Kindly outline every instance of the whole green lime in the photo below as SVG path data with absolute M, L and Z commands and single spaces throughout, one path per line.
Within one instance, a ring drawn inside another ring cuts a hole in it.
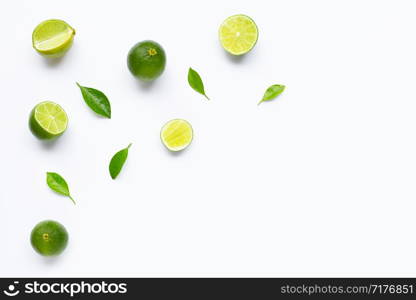
M 156 42 L 150 40 L 146 40 L 138 43 L 132 47 L 128 54 L 127 61 L 128 67 L 130 71 L 135 77 L 144 81 L 151 81 L 155 79 L 161 75 L 165 68 L 166 62 L 166 57 L 165 52 L 161 45 Z
M 44 256 L 53 256 L 58 255 L 63 252 L 67 245 L 68 241 L 68 234 L 64 226 L 59 223 L 55 221 L 50 220 L 46 220 L 39 223 L 34 227 L 31 233 L 31 243 L 34 249 L 40 254 Z

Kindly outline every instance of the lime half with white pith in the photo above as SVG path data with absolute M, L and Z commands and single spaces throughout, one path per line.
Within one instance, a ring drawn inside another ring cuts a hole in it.
M 222 23 L 219 29 L 219 37 L 222 47 L 232 55 L 242 55 L 252 50 L 256 43 L 258 39 L 258 30 L 257 26 L 253 20 L 249 16 L 238 14 L 240 15 L 235 15 L 228 18 Z
M 61 57 L 72 47 L 75 31 L 70 25 L 65 22 L 61 20 L 53 19 L 44 21 L 37 26 L 34 30 L 32 36 L 32 43 L 33 47 L 36 51 L 42 55 L 50 57 Z
M 55 103 L 50 101 L 46 101 L 40 103 L 34 107 L 30 114 L 29 121 L 29 126 L 32 132 L 37 138 L 42 139 L 53 139 L 63 134 L 67 128 L 68 122 L 68 118 L 65 112 L 62 107 Z
M 176 152 L 176 151 L 180 151 L 188 147 L 191 143 L 193 139 L 193 130 L 189 122 L 185 120 L 181 119 L 175 119 L 168 122 L 162 127 L 161 134 L 161 139 L 163 143 L 167 148 L 168 150 Z

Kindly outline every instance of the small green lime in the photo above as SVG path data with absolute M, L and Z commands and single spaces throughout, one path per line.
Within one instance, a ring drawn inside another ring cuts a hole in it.
M 138 43 L 132 47 L 128 54 L 127 61 L 128 67 L 130 71 L 135 77 L 140 79 L 144 81 L 151 81 L 155 79 L 161 75 L 165 68 L 166 62 L 166 57 L 165 52 L 160 44 L 150 40 L 146 40 Z
M 68 234 L 64 226 L 59 223 L 55 221 L 50 220 L 46 220 L 39 223 L 34 227 L 31 233 L 31 243 L 36 252 L 44 256 L 51 256 L 58 255 L 64 251 L 67 245 L 68 241 Z
M 50 101 L 46 101 L 40 103 L 34 107 L 30 114 L 29 119 L 29 127 L 35 136 L 40 139 L 53 139 L 63 134 L 67 127 L 68 122 L 68 118 L 65 112 L 62 107 L 55 103 Z
M 34 30 L 32 36 L 32 43 L 33 47 L 36 51 L 42 55 L 49 57 L 60 57 L 64 55 L 71 47 L 74 39 L 75 31 L 70 25 L 65 22 L 61 20 L 56 19 L 52 19 L 41 22 Z

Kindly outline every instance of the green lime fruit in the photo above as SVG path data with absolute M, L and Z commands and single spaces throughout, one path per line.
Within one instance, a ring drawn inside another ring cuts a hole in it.
M 128 54 L 127 61 L 128 67 L 130 71 L 135 77 L 144 81 L 151 81 L 155 79 L 161 75 L 165 68 L 166 62 L 166 57 L 165 52 L 160 44 L 156 42 L 150 40 L 146 40 L 138 43 L 131 48 Z
M 56 19 L 53 19 L 44 21 L 37 26 L 34 30 L 32 36 L 32 43 L 33 47 L 36 51 L 42 55 L 49 57 L 60 57 L 64 55 L 72 46 L 75 33 L 74 29 L 64 21 Z
M 166 123 L 162 128 L 160 134 L 162 142 L 168 150 L 176 152 L 184 149 L 188 147 L 191 143 L 193 139 L 193 131 L 192 127 L 188 121 L 181 119 L 175 119 Z
M 63 134 L 67 128 L 68 122 L 68 118 L 65 112 L 62 107 L 55 103 L 49 101 L 45 101 L 40 103 L 34 107 L 30 114 L 29 121 L 29 127 L 32 132 L 37 138 L 42 139 L 53 139 Z
M 222 47 L 232 55 L 242 55 L 247 53 L 252 50 L 256 43 L 258 39 L 258 30 L 257 26 L 253 20 L 249 17 L 244 15 L 239 14 L 227 18 L 221 25 L 219 29 L 219 37 Z
M 67 245 L 68 241 L 68 233 L 63 225 L 55 221 L 50 220 L 46 220 L 39 223 L 34 227 L 31 233 L 31 243 L 36 252 L 44 256 L 53 256 L 58 255 L 64 251 Z

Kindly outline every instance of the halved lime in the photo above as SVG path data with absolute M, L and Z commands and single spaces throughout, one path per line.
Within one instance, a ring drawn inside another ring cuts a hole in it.
M 42 255 L 47 256 L 51 256 L 58 255 L 64 251 L 67 245 L 68 241 L 68 233 L 63 225 L 58 222 L 50 220 L 39 222 L 32 230 L 30 238 L 32 246 L 36 252 Z
M 161 139 L 164 145 L 171 151 L 180 151 L 184 149 L 189 146 L 192 141 L 193 137 L 193 130 L 189 122 L 185 120 L 181 119 L 175 119 L 168 122 L 162 127 L 161 132 Z
M 72 45 L 75 31 L 72 27 L 62 20 L 54 19 L 44 21 L 37 26 L 34 30 L 32 36 L 32 44 L 34 49 L 41 54 L 46 56 L 55 57 L 59 57 L 64 55 L 69 49 Z
M 221 25 L 219 29 L 219 37 L 221 44 L 225 50 L 234 55 L 241 55 L 246 53 L 250 51 L 255 45 L 257 41 L 258 37 L 258 29 L 254 21 L 248 16 L 239 14 L 227 18 Z
M 67 128 L 68 120 L 67 116 L 65 112 L 62 107 L 55 103 L 49 101 L 45 101 L 40 103 L 34 107 L 30 114 L 29 121 L 29 126 L 33 134 L 40 139 L 52 139 L 57 137 L 63 134 Z

